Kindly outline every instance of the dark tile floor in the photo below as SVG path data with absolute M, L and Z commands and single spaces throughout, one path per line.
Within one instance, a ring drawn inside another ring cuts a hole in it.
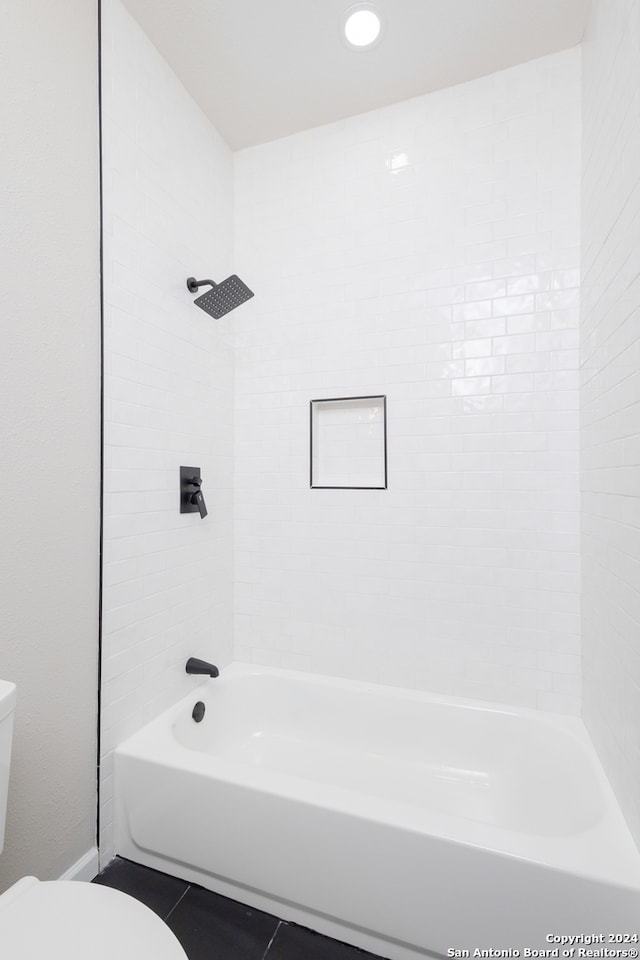
M 181 880 L 117 857 L 92 881 L 113 887 L 133 896 L 154 910 L 168 925 L 177 937 L 190 960 L 381 960 L 372 954 L 334 940 Z

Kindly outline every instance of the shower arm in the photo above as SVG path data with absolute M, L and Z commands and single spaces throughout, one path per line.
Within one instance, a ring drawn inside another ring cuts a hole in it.
M 198 281 L 193 277 L 189 277 L 186 282 L 188 290 L 192 293 L 197 292 L 198 288 L 203 285 L 209 285 L 214 288 L 218 285 L 215 282 L 209 279 Z

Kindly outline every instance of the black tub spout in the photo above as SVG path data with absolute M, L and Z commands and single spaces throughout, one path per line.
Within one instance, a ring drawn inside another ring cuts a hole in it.
M 196 675 L 207 675 L 214 678 L 219 676 L 219 671 L 216 666 L 208 662 L 192 657 L 187 660 L 186 667 L 186 673 Z

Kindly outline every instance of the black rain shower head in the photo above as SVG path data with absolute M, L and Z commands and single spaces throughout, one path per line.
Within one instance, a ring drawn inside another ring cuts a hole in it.
M 201 285 L 210 285 L 212 289 L 198 297 L 194 303 L 217 320 L 241 304 L 254 296 L 254 294 L 237 275 L 232 275 L 219 284 L 209 279 L 198 281 L 193 277 L 187 278 L 187 286 L 190 292 L 195 293 Z

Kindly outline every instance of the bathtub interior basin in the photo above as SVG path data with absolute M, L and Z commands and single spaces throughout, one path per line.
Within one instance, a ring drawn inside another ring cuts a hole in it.
M 431 812 L 538 836 L 575 835 L 594 825 L 602 815 L 604 802 L 580 724 L 569 720 L 551 727 L 545 718 L 461 702 L 455 705 L 443 700 L 353 684 L 287 677 L 269 675 L 268 697 L 264 697 L 266 673 L 256 672 L 244 675 L 242 687 L 230 683 L 206 690 L 206 721 L 195 726 L 187 711 L 178 711 L 172 725 L 171 735 L 181 746 L 231 764 L 302 779 L 321 785 L 363 794 L 387 803 L 415 806 L 423 816 Z

